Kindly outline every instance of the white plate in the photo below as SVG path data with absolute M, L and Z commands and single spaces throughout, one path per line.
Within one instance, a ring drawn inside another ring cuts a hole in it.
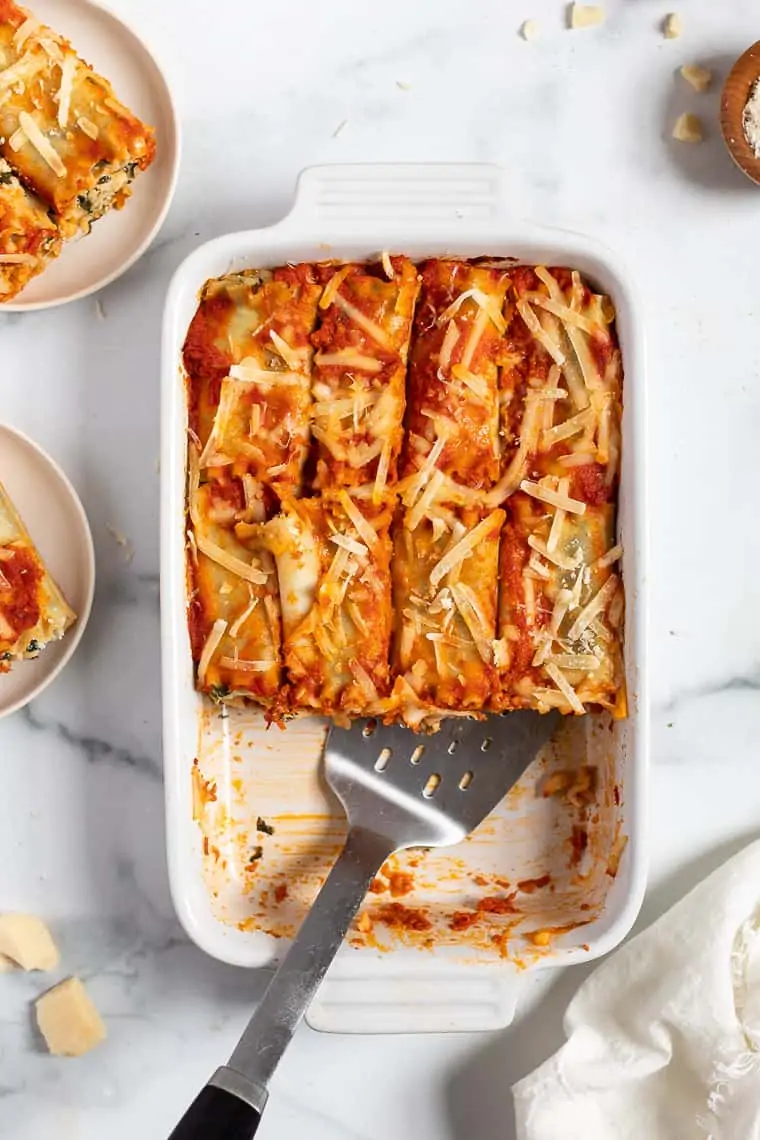
M 420 858 L 413 851 L 396 859 L 397 869 L 414 871 L 414 889 L 401 903 L 424 907 L 433 926 L 432 937 L 395 936 L 381 951 L 354 932 L 340 952 L 307 1016 L 312 1027 L 341 1032 L 405 1032 L 491 1029 L 507 1024 L 514 1011 L 518 979 L 535 968 L 585 962 L 612 949 L 628 932 L 640 906 L 645 880 L 644 815 L 648 758 L 646 465 L 644 449 L 645 355 L 638 297 L 618 255 L 581 234 L 553 229 L 513 216 L 496 166 L 401 164 L 310 168 L 301 175 L 292 212 L 274 227 L 223 236 L 200 247 L 179 267 L 168 293 L 164 326 L 162 391 L 162 629 L 165 783 L 170 880 L 175 906 L 188 934 L 211 955 L 242 966 L 272 965 L 281 956 L 338 851 L 346 826 L 338 804 L 326 796 L 319 765 L 323 734 L 313 720 L 264 731 L 261 717 L 251 708 L 222 717 L 194 691 L 186 612 L 185 527 L 186 393 L 180 365 L 182 344 L 205 280 L 246 266 L 269 266 L 291 261 L 377 257 L 382 248 L 412 256 L 513 256 L 528 264 L 573 265 L 614 299 L 625 373 L 619 532 L 624 547 L 623 576 L 626 588 L 625 656 L 630 716 L 610 727 L 603 717 L 568 718 L 572 747 L 548 750 L 470 841 Z M 534 947 L 516 927 L 506 946 L 487 937 L 498 932 L 490 922 L 452 935 L 451 910 L 466 909 L 508 882 L 541 878 L 549 872 L 552 881 L 519 901 L 526 930 L 554 930 L 549 947 Z M 569 804 L 540 795 L 541 777 L 555 761 L 565 768 L 585 759 L 598 769 L 597 802 L 588 809 L 588 847 L 578 864 L 567 854 L 576 821 Z M 213 802 L 194 804 L 191 773 L 196 764 L 199 776 L 217 786 Z M 611 857 L 628 840 L 616 876 L 608 872 Z M 274 826 L 274 835 L 257 833 L 258 815 Z M 251 874 L 250 852 L 261 846 Z
M 33 442 L 16 429 L 0 424 L 0 479 L 17 509 L 51 574 L 77 616 L 77 621 L 61 640 L 49 644 L 37 659 L 15 663 L 9 674 L 0 674 L 0 718 L 20 709 L 39 694 L 58 674 L 71 657 L 81 638 L 88 620 L 93 600 L 95 571 L 93 542 L 85 512 L 74 488 L 57 464 Z
M 114 14 L 90 0 L 30 0 L 29 6 L 36 17 L 70 40 L 77 53 L 113 84 L 117 97 L 144 121 L 156 129 L 157 157 L 147 172 L 137 175 L 133 193 L 122 210 L 113 210 L 94 224 L 91 234 L 66 244 L 59 258 L 29 284 L 17 298 L 0 306 L 0 311 L 23 311 L 52 307 L 84 297 L 109 284 L 128 269 L 146 250 L 166 216 L 176 186 L 180 154 L 180 134 L 177 116 L 168 83 L 156 59 L 141 39 Z

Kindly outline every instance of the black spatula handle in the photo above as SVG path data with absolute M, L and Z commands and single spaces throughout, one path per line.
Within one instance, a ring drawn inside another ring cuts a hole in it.
M 224 1089 L 209 1084 L 202 1089 L 170 1136 L 169 1140 L 250 1140 L 256 1133 L 261 1117 L 259 1111 L 250 1104 Z

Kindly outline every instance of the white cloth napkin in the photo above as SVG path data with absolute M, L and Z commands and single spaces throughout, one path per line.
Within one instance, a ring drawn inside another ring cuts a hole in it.
M 514 1087 L 518 1140 L 760 1140 L 760 842 L 755 842 L 714 873 L 660 919 L 617 951 L 583 983 L 567 1010 L 564 1023 L 568 1041 L 553 1057 Z

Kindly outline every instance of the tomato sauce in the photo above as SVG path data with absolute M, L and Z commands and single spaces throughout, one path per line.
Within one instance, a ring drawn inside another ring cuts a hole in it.
M 0 595 L 0 609 L 17 636 L 33 628 L 38 622 L 40 617 L 39 590 L 43 574 L 41 567 L 31 551 L 14 546 L 14 557 L 0 564 L 3 575 L 10 585 L 10 590 L 1 590 Z
M 613 488 L 605 483 L 605 468 L 595 463 L 587 463 L 572 469 L 570 496 L 592 505 L 600 505 L 610 500 L 613 495 Z

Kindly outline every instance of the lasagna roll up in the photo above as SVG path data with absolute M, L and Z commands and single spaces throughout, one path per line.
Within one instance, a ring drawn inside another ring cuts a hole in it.
M 7 672 L 15 660 L 36 657 L 49 642 L 60 639 L 76 618 L 42 561 L 23 523 L 4 488 L 0 484 L 0 673 Z
M 340 268 L 322 267 L 331 276 L 320 301 L 320 325 L 312 339 L 315 349 L 313 385 L 314 407 L 313 435 L 318 442 L 316 489 L 357 488 L 371 483 L 375 505 L 381 503 L 386 484 L 395 482 L 405 404 L 405 376 L 413 313 L 419 287 L 417 271 L 407 258 L 385 256 L 381 265 L 346 265 Z
M 284 636 L 284 657 L 288 684 L 284 696 L 285 712 L 310 711 L 341 720 L 380 713 L 389 688 L 389 650 L 391 631 L 390 512 L 363 504 L 361 509 L 345 490 L 334 495 L 290 501 L 266 527 L 267 543 L 275 558 L 279 580 Z
M 564 713 L 584 714 L 587 705 L 601 706 L 621 714 L 625 706 L 621 644 L 624 593 L 615 567 L 622 552 L 614 541 L 614 506 L 607 503 L 590 505 L 568 496 L 567 487 L 548 477 L 530 487 L 530 494 L 520 490 L 510 499 L 510 518 L 502 533 L 499 631 L 496 654 L 502 683 L 494 704 L 501 709 L 532 707 L 544 711 L 556 706 Z
M 457 261 L 435 259 L 422 268 L 422 287 L 416 313 L 408 380 L 407 431 L 402 476 L 412 478 L 433 454 L 435 465 L 456 483 L 475 489 L 488 489 L 499 477 L 499 364 L 504 351 L 505 320 L 502 312 L 508 281 L 505 271 Z
M 236 521 L 247 518 L 245 500 L 240 480 L 229 477 L 223 469 L 212 470 L 201 482 L 197 448 L 191 443 L 188 549 L 189 627 L 198 688 L 216 700 L 244 695 L 269 708 L 274 702 L 281 682 L 281 635 L 279 601 L 273 562 L 266 548 L 239 539 L 235 532 Z
M 191 425 L 204 446 L 199 466 L 226 466 L 231 474 L 243 478 L 248 497 L 269 486 L 280 499 L 299 493 L 309 438 L 310 394 L 312 351 L 309 339 L 316 320 L 317 302 L 322 291 L 311 266 L 299 265 L 274 270 L 251 270 L 210 281 L 205 286 L 185 342 L 184 361 L 191 388 Z
M 26 191 L 4 159 L 0 158 L 0 302 L 11 300 L 61 252 L 61 238 L 57 227 L 42 204 Z
M 615 541 L 615 503 L 619 472 L 621 397 L 621 359 L 612 331 L 614 312 L 609 299 L 593 292 L 576 271 L 539 266 L 518 268 L 512 272 L 514 315 L 512 324 L 530 333 L 533 343 L 527 357 L 531 362 L 524 388 L 518 447 L 509 464 L 509 490 L 519 487 L 507 501 L 508 522 L 502 535 L 500 621 L 497 661 L 502 679 L 496 704 L 500 707 L 559 707 L 565 713 L 582 714 L 589 705 L 605 707 L 623 716 L 625 699 L 622 647 L 623 591 L 617 570 L 622 551 Z
M 481 511 L 464 509 L 456 512 L 440 507 L 411 527 L 408 514 L 404 524 L 396 526 L 393 571 L 396 624 L 393 653 L 394 686 L 391 715 L 399 715 L 411 728 L 434 728 L 441 717 L 455 711 L 472 714 L 485 711 L 497 680 L 493 650 L 496 627 L 499 534 L 506 515 L 499 508 L 484 516 Z
M 54 213 L 64 238 L 89 230 L 92 222 L 113 207 L 121 208 L 131 192 L 131 184 L 138 171 L 147 169 L 155 155 L 154 133 L 118 100 L 109 82 L 78 57 L 69 42 L 9 0 L 0 0 L 0 135 L 3 139 L 0 152 L 18 173 L 21 179 Z

